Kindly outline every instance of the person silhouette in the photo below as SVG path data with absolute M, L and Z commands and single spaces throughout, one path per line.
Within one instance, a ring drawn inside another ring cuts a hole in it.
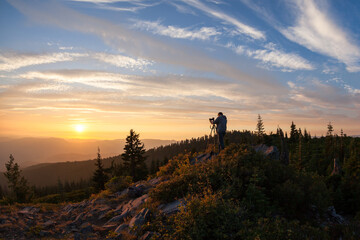
M 212 125 L 213 124 L 216 124 L 216 131 L 218 136 L 219 142 L 219 152 L 225 148 L 224 139 L 225 133 L 226 135 L 227 125 L 227 118 L 221 111 L 220 113 L 219 111 L 218 116 L 215 120 L 211 120 Z

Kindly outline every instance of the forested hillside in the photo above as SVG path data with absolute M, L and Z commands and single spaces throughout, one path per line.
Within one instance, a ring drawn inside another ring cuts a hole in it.
M 7 231 L 0 232 L 0 236 L 35 237 L 47 236 L 65 239 L 70 237 L 93 239 L 246 239 L 282 240 L 289 239 L 299 240 L 308 239 L 360 239 L 360 163 L 360 139 L 348 137 L 344 134 L 334 136 L 331 124 L 326 137 L 314 138 L 292 125 L 292 129 L 288 137 L 280 128 L 275 134 L 267 134 L 235 131 L 227 134 L 227 147 L 218 154 L 213 152 L 212 138 L 195 139 L 151 150 L 154 158 L 170 158 L 155 174 L 148 175 L 148 180 L 133 183 L 131 176 L 115 176 L 106 183 L 103 190 L 80 203 L 54 205 L 50 210 L 34 203 L 28 207 L 18 205 L 10 209 L 2 207 L 2 211 L 7 211 L 9 216 L 3 218 L 7 225 Z M 79 199 L 86 196 L 76 192 L 71 194 L 63 193 L 36 199 L 36 202 L 55 202 L 62 199 Z M 29 217 L 38 219 L 36 224 L 19 216 Z M 20 227 L 26 225 L 28 230 L 24 232 Z M 9 218 L 18 219 L 11 225 Z M 5 226 L 0 225 L 0 231 Z

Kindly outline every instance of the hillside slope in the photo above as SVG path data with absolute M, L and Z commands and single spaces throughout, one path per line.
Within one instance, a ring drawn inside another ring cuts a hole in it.
M 0 215 L 0 237 L 21 239 L 25 238 L 92 239 L 194 239 L 244 239 L 248 240 L 259 239 L 265 240 L 290 239 L 296 240 L 311 239 L 360 239 L 360 219 L 353 218 L 357 210 L 346 218 L 338 214 L 333 205 L 332 191 L 325 179 L 315 174 L 298 171 L 274 158 L 276 149 L 263 147 L 256 153 L 254 146 L 233 144 L 216 156 L 209 154 L 202 155 L 185 153 L 171 159 L 168 164 L 162 167 L 155 178 L 125 186 L 122 180 L 101 193 L 79 203 L 58 205 L 51 208 L 40 205 L 1 207 L 1 212 L 7 215 Z M 343 198 L 344 203 L 351 199 Z

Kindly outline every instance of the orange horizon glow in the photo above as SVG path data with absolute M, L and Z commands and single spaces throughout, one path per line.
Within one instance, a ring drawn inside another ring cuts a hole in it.
M 124 139 L 128 134 L 130 129 L 134 129 L 144 139 L 181 140 L 199 137 L 210 134 L 208 118 L 205 115 L 194 118 L 186 117 L 167 119 L 161 116 L 146 115 L 136 116 L 132 116 L 128 114 L 129 118 L 98 118 L 86 116 L 74 118 L 63 116 L 52 115 L 45 117 L 41 115 L 31 115 L 25 116 L 19 113 L 14 113 L 7 115 L 2 115 L 0 127 L 1 136 L 6 137 L 52 137 L 68 139 L 92 139 L 101 140 Z M 270 115 L 266 114 L 262 115 L 266 133 L 275 132 L 278 126 L 282 128 L 285 132 L 290 132 L 291 120 L 296 124 L 297 128 L 306 129 L 313 136 L 317 136 L 326 135 L 328 121 L 320 119 L 314 120 L 305 118 L 296 120 L 279 115 L 279 119 L 275 119 L 276 115 Z M 255 131 L 257 115 L 253 114 L 235 115 L 229 114 L 228 116 L 228 130 L 244 130 Z M 340 121 L 332 121 L 334 128 L 334 133 L 339 135 L 342 128 L 346 135 L 359 135 L 360 128 L 357 126 L 351 128 L 350 122 L 344 120 Z M 28 120 L 23 121 L 24 117 Z

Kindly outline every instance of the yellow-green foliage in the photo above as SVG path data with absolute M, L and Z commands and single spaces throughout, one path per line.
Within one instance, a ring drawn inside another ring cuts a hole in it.
M 241 209 L 231 202 L 223 199 L 221 194 L 214 194 L 206 191 L 204 196 L 194 196 L 187 199 L 186 207 L 183 207 L 180 212 L 172 216 L 169 221 L 174 228 L 170 233 L 167 233 L 170 239 L 176 239 L 180 240 L 185 239 L 234 239 L 236 233 L 241 225 L 240 221 Z
M 190 166 L 190 162 L 189 161 L 192 157 L 189 153 L 187 154 L 180 154 L 172 159 L 164 166 L 160 167 L 159 171 L 157 172 L 157 176 L 167 176 L 174 175 L 172 174 L 178 175 L 182 173 Z
M 316 206 L 320 213 L 330 206 L 331 202 L 330 195 L 323 178 L 316 174 L 298 171 L 291 166 L 286 166 L 279 161 L 266 159 L 261 154 L 257 154 L 251 146 L 233 144 L 228 147 L 216 157 L 205 163 L 189 165 L 189 155 L 182 155 L 170 160 L 169 164 L 160 169 L 159 175 L 168 177 L 168 181 L 163 182 L 150 192 L 151 201 L 165 203 L 182 198 L 187 199 L 186 207 L 169 219 L 158 217 L 146 229 L 162 233 L 156 238 L 163 239 L 315 239 L 328 239 L 332 230 L 326 230 L 315 224 L 315 220 L 310 219 L 311 225 L 302 219 L 308 218 L 311 206 Z
M 112 178 L 105 184 L 105 188 L 111 192 L 112 193 L 118 192 L 128 187 L 133 183 L 132 178 L 133 177 L 127 176 L 117 176 Z

